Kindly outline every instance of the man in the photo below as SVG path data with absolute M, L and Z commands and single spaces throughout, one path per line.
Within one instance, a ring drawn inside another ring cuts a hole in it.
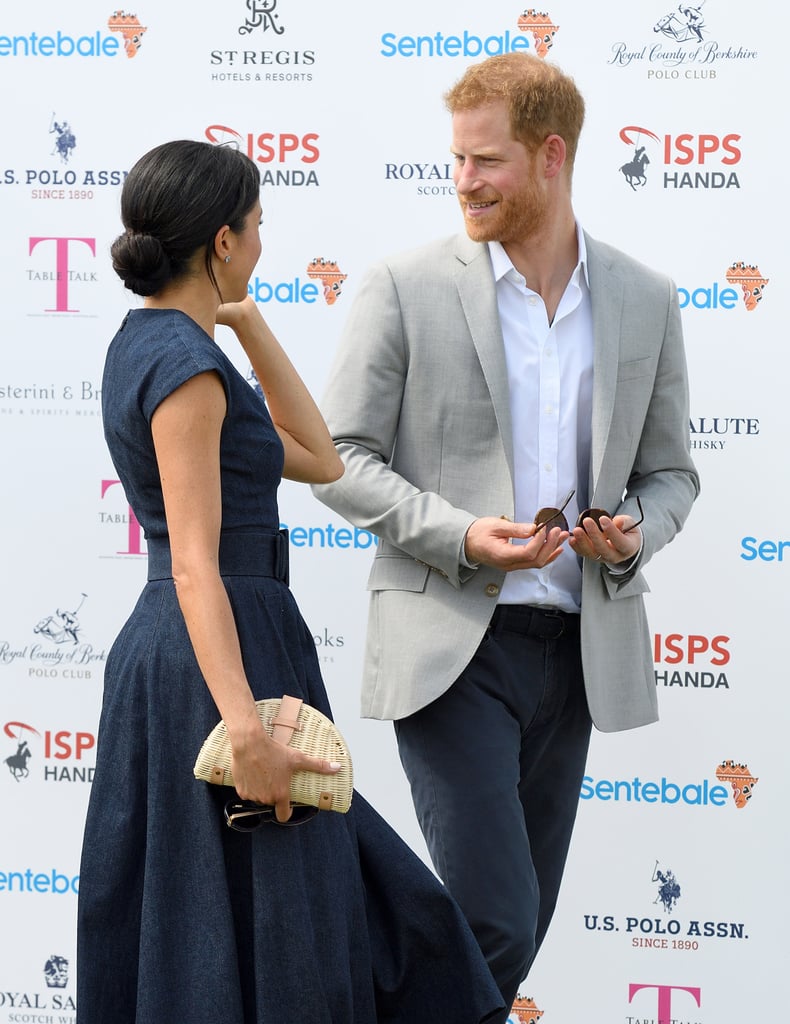
M 362 713 L 395 721 L 400 754 L 434 865 L 468 917 L 509 1008 L 543 938 L 554 908 L 576 812 L 592 720 L 601 731 L 629 729 L 657 720 L 657 703 L 641 568 L 682 527 L 699 488 L 688 450 L 688 391 L 677 294 L 671 281 L 585 234 L 574 220 L 570 178 L 585 106 L 572 80 L 540 59 L 514 52 L 471 67 L 445 98 L 452 117 L 454 179 L 467 234 L 442 241 L 374 267 L 359 290 L 331 375 L 323 410 L 346 469 L 341 479 L 314 492 L 338 513 L 381 537 L 369 581 L 371 600 Z

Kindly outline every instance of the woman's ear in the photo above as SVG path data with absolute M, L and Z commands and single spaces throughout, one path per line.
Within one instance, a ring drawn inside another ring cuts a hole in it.
M 229 258 L 231 254 L 231 232 L 230 227 L 226 224 L 221 227 L 216 233 L 214 241 L 214 254 L 221 262 L 229 262 Z

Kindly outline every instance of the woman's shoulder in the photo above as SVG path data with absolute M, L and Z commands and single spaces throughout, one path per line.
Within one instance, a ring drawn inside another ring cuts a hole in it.
M 131 309 L 109 346 L 104 373 L 104 390 L 125 391 L 129 397 L 134 393 L 138 405 L 145 409 L 148 418 L 160 402 L 182 384 L 199 373 L 213 371 L 219 374 L 227 390 L 229 371 L 227 358 L 209 335 L 191 318 L 176 309 Z

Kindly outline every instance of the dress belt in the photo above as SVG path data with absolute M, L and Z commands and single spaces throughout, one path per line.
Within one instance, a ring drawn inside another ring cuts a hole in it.
M 503 630 L 548 640 L 552 640 L 579 631 L 580 615 L 552 608 L 514 604 L 499 604 L 494 613 L 489 628 L 493 634 Z
M 221 532 L 219 546 L 219 572 L 223 576 L 272 577 L 289 584 L 289 551 L 288 530 L 282 529 L 276 533 L 252 532 Z M 148 554 L 148 580 L 152 581 L 172 578 L 171 552 L 168 538 L 147 538 Z

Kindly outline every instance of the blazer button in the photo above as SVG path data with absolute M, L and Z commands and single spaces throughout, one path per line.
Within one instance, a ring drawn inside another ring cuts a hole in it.
M 487 596 L 493 597 L 498 596 L 500 591 L 500 587 L 493 583 L 489 583 L 485 588 L 485 592 Z

